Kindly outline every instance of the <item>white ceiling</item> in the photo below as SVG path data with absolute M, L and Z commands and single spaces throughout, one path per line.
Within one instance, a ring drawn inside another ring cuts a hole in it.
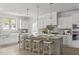
M 29 8 L 29 15 L 36 15 L 37 14 L 37 10 L 36 6 L 40 6 L 39 11 L 40 15 L 42 15 L 50 12 L 50 4 L 48 3 L 0 3 L 0 12 L 12 14 L 17 15 L 26 15 L 27 14 L 27 10 L 25 9 Z M 77 3 L 54 3 L 52 7 L 53 10 L 51 11 L 55 11 L 60 12 L 72 10 L 79 9 L 79 4 Z

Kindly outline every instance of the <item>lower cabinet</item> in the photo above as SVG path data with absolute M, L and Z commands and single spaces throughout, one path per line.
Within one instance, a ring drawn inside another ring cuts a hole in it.
M 53 54 L 55 55 L 59 55 L 63 53 L 63 39 L 53 39 L 54 44 L 53 45 Z

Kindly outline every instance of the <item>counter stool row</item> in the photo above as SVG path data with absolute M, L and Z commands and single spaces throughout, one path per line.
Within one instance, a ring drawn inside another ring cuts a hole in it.
M 23 44 L 25 44 L 24 49 L 28 52 L 40 55 L 45 55 L 46 54 L 50 55 L 53 54 L 54 49 L 53 48 L 54 44 L 53 46 L 54 43 L 55 42 L 50 39 L 44 38 L 33 37 L 31 38 L 27 38 L 22 41 L 24 41 Z

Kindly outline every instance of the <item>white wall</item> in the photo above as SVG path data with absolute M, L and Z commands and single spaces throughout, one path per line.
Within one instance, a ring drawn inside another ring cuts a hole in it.
M 17 26 L 18 30 L 20 28 L 28 28 L 28 23 L 27 19 L 19 18 L 18 16 L 17 21 Z
M 17 21 L 16 26 L 17 24 L 17 29 L 29 29 L 28 32 L 31 33 L 31 32 L 32 20 L 31 22 L 32 18 L 31 20 L 29 16 L 29 18 L 25 17 L 24 18 L 22 17 L 17 17 Z
M 21 19 L 21 28 L 25 28 L 28 29 L 29 27 L 29 20 L 25 19 Z

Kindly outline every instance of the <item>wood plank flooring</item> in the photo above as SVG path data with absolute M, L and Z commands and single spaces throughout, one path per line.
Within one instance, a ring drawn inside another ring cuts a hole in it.
M 31 55 L 31 54 L 24 51 L 25 50 L 20 50 L 18 46 L 19 45 L 11 45 L 13 46 L 1 47 L 0 50 L 0 55 Z M 64 46 L 62 55 L 79 55 L 79 48 L 75 48 L 65 47 Z
M 79 55 L 79 48 L 74 48 L 68 47 L 64 47 L 63 50 L 63 55 Z

